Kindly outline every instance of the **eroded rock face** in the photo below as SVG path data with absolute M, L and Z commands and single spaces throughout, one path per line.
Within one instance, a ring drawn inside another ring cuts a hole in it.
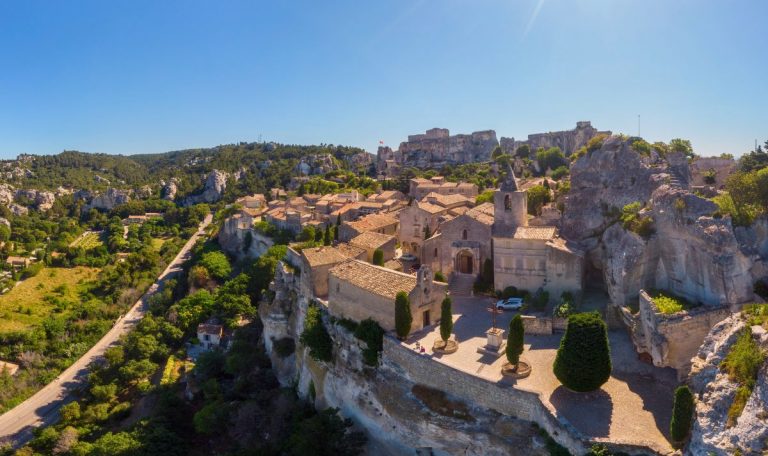
M 32 189 L 21 189 L 16 191 L 15 196 L 16 199 L 24 199 L 30 201 L 36 210 L 45 211 L 50 209 L 55 201 L 56 196 L 53 192 L 43 191 Z
M 632 150 L 629 142 L 617 137 L 607 139 L 602 148 L 577 160 L 571 167 L 571 190 L 566 199 L 563 217 L 563 236 L 579 243 L 588 253 L 588 262 L 601 272 L 613 303 L 620 306 L 635 302 L 640 288 L 656 288 L 665 289 L 693 301 L 713 306 L 731 304 L 736 309 L 738 304 L 753 300 L 754 265 L 757 258 L 743 252 L 729 218 L 712 218 L 717 209 L 713 202 L 689 192 L 690 175 L 685 157 L 680 154 L 670 154 L 667 160 L 640 155 Z M 632 202 L 638 202 L 645 207 L 641 215 L 652 217 L 655 233 L 643 238 L 624 229 L 619 220 L 621 209 Z M 743 234 L 754 238 L 765 237 L 767 230 Z
M 184 205 L 189 206 L 201 203 L 212 203 L 220 200 L 227 184 L 228 174 L 218 170 L 213 170 L 206 178 L 202 192 L 200 194 L 189 196 L 184 199 Z
M 0 204 L 8 206 L 7 205 L 11 204 L 14 200 L 15 192 L 13 187 L 7 184 L 0 184 Z
M 86 207 L 86 210 L 95 209 L 106 211 L 108 211 L 121 204 L 124 204 L 130 201 L 130 191 L 112 188 L 109 188 L 105 193 L 94 196 L 90 201 Z
M 271 358 L 274 371 L 282 385 L 294 385 L 301 397 L 310 397 L 310 389 L 315 392 L 316 407 L 338 407 L 343 415 L 350 418 L 369 435 L 368 454 L 391 456 L 414 453 L 414 449 L 429 448 L 426 454 L 492 456 L 513 454 L 548 455 L 544 442 L 529 422 L 502 415 L 494 411 L 465 404 L 468 414 L 460 418 L 444 416 L 414 395 L 412 383 L 406 374 L 394 366 L 382 365 L 375 369 L 365 367 L 362 355 L 363 343 L 342 327 L 326 320 L 326 326 L 334 342 L 334 360 L 329 363 L 316 362 L 308 354 L 308 350 L 298 343 L 309 299 L 301 279 L 279 265 L 271 288 L 275 297 L 270 303 L 262 303 L 259 310 L 264 326 L 263 338 L 265 347 Z M 287 337 L 295 339 L 297 350 L 283 359 L 273 351 L 274 342 Z
M 743 454 L 762 454 L 768 447 L 768 363 L 764 363 L 758 374 L 756 385 L 743 411 L 732 427 L 727 427 L 728 413 L 739 385 L 728 379 L 728 375 L 720 370 L 720 364 L 730 351 L 742 331 L 748 329 L 740 314 L 735 314 L 714 326 L 693 361 L 693 368 L 689 378 L 689 383 L 697 399 L 691 440 L 684 454 L 691 455 L 731 455 L 737 447 Z M 764 349 L 768 348 L 768 342 L 765 337 L 760 335 L 758 330 L 753 330 L 753 337 L 758 338 Z
M 173 201 L 175 198 L 178 190 L 177 183 L 175 179 L 171 179 L 169 182 L 165 183 L 166 182 L 161 182 L 162 187 L 161 192 L 161 196 L 163 200 Z

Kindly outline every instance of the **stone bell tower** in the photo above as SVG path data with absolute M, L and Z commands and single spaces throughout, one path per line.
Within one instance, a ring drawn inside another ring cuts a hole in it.
M 507 173 L 499 189 L 494 192 L 494 222 L 492 232 L 494 236 L 511 236 L 517 227 L 522 226 L 527 226 L 528 222 L 527 211 L 527 193 L 519 189 L 512 167 L 508 164 Z

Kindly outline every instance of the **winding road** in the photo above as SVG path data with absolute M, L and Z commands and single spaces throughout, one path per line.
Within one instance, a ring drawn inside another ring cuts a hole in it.
M 148 308 L 149 297 L 161 289 L 165 281 L 182 270 L 181 266 L 189 259 L 191 250 L 199 238 L 205 234 L 205 230 L 212 220 L 210 213 L 200 224 L 197 232 L 191 237 L 164 271 L 160 274 L 155 282 L 124 316 L 118 320 L 114 325 L 94 346 L 53 381 L 22 403 L 0 416 L 0 445 L 9 444 L 15 447 L 23 445 L 33 437 L 32 432 L 37 427 L 51 424 L 57 420 L 59 408 L 75 399 L 75 394 L 85 386 L 89 365 L 104 355 L 106 349 L 113 345 L 125 334 L 131 331 L 144 316 Z

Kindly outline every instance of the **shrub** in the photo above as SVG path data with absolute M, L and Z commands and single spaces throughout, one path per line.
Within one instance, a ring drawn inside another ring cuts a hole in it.
M 295 343 L 293 338 L 289 337 L 284 337 L 274 341 L 273 344 L 273 348 L 277 355 L 281 358 L 286 358 L 295 352 Z
M 640 155 L 649 156 L 651 151 L 651 145 L 644 140 L 640 139 L 635 139 L 631 144 L 631 148 L 636 152 L 640 154 Z
M 509 326 L 508 336 L 505 355 L 508 361 L 512 364 L 516 366 L 519 362 L 520 355 L 523 353 L 524 347 L 524 328 L 521 316 L 518 314 L 511 319 Z
M 571 314 L 575 313 L 575 306 L 572 292 L 566 292 L 561 293 L 561 300 L 557 307 L 554 310 L 553 314 L 557 317 L 564 318 L 568 318 Z
M 443 282 L 447 282 L 446 278 L 442 272 L 440 271 L 436 271 L 434 275 L 434 280 L 436 281 Z
M 575 314 L 570 317 L 553 366 L 554 374 L 562 384 L 573 391 L 582 392 L 592 391 L 597 389 L 609 379 L 612 370 L 606 326 L 597 312 Z
M 527 196 L 528 203 L 527 205 L 529 214 L 536 216 L 540 215 L 543 206 L 551 201 L 551 193 L 549 189 L 542 185 L 536 185 L 528 189 Z
M 758 370 L 765 360 L 766 354 L 755 341 L 752 337 L 751 331 L 748 327 L 742 332 L 726 357 L 720 364 L 720 368 L 727 373 L 730 379 L 740 385 L 733 403 L 728 412 L 728 427 L 735 424 L 754 388 Z
M 566 166 L 561 166 L 553 170 L 550 176 L 551 177 L 556 180 L 559 180 L 569 174 L 569 168 Z
M 361 321 L 354 333 L 355 337 L 365 342 L 367 347 L 363 350 L 363 359 L 366 364 L 370 366 L 378 366 L 379 355 L 383 349 L 383 336 L 385 331 L 381 328 L 377 322 L 370 318 Z
M 373 265 L 383 266 L 384 264 L 384 254 L 383 250 L 379 249 L 376 249 L 373 254 L 372 261 Z
M 200 263 L 209 273 L 214 278 L 220 280 L 226 279 L 231 274 L 232 268 L 226 255 L 219 251 L 213 251 L 203 254 Z
M 412 318 L 410 304 L 408 294 L 403 291 L 397 293 L 395 301 L 395 324 L 397 337 L 403 340 L 409 336 L 412 323 Z
M 359 325 L 356 321 L 349 319 L 345 318 L 341 318 L 336 321 L 337 322 L 335 323 L 344 328 L 348 331 L 352 333 L 354 333 L 357 329 Z
M 694 305 L 683 298 L 677 297 L 664 291 L 656 290 L 651 290 L 650 294 L 654 302 L 654 303 L 661 313 L 666 314 L 671 314 L 692 308 Z
M 453 329 L 452 310 L 451 308 L 452 302 L 450 297 L 446 296 L 441 304 L 440 334 L 443 341 L 447 343 Z
M 332 341 L 322 321 L 320 309 L 316 306 L 310 305 L 307 310 L 304 322 L 304 330 L 300 337 L 300 342 L 310 348 L 310 356 L 316 360 L 328 362 L 332 360 Z
M 587 152 L 592 152 L 598 150 L 602 147 L 604 142 L 608 135 L 604 134 L 599 134 L 594 137 L 587 142 L 586 147 Z
M 670 426 L 670 435 L 673 442 L 679 443 L 685 441 L 688 435 L 692 423 L 692 419 L 694 408 L 694 399 L 689 387 L 684 385 L 678 387 L 675 391 L 672 415 Z

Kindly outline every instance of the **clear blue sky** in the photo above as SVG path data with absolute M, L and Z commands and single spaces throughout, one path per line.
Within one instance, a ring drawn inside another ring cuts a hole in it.
M 156 152 L 262 139 L 288 143 L 329 143 L 361 146 L 374 153 L 379 139 L 394 147 L 408 135 L 439 126 L 458 133 L 494 128 L 499 136 L 524 137 L 530 133 L 573 128 L 577 120 L 591 120 L 596 127 L 635 135 L 638 113 L 642 116 L 641 134 L 651 141 L 688 137 L 699 154 L 742 153 L 768 138 L 768 1 L 676 0 L 531 0 L 273 1 L 63 1 L 7 0 L 0 2 L 0 158 L 24 153 L 51 154 L 67 149 L 126 154 Z

